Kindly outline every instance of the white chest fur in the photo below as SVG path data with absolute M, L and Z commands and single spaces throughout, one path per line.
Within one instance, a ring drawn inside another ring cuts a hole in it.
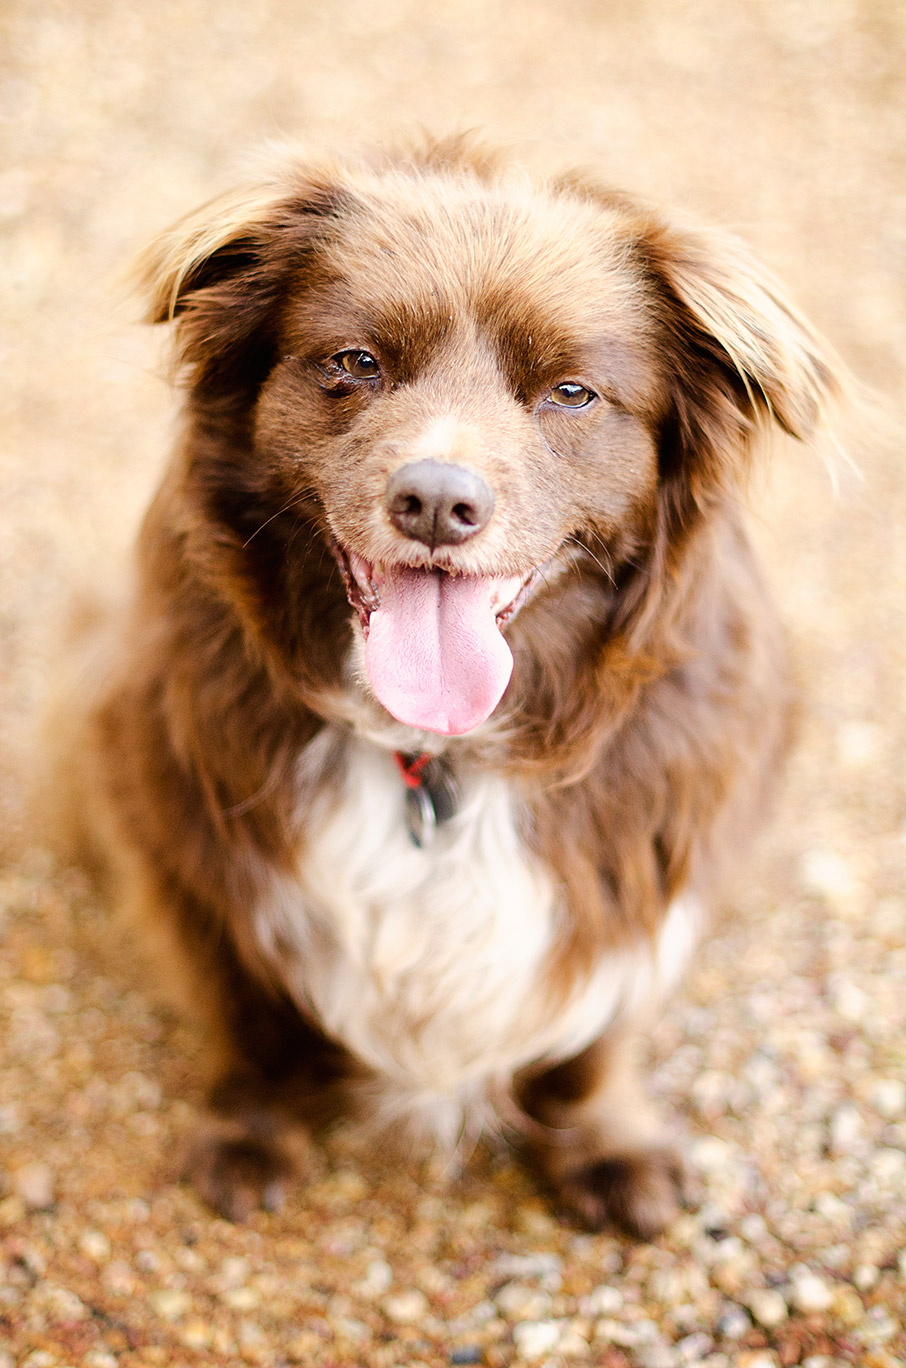
M 681 969 L 693 936 L 690 907 L 684 899 L 673 905 L 657 946 L 617 952 L 577 985 L 565 1004 L 552 1011 L 545 999 L 544 971 L 563 913 L 552 878 L 533 857 L 519 834 L 514 798 L 504 780 L 487 776 L 463 777 L 463 805 L 425 850 L 413 846 L 404 822 L 404 790 L 392 756 L 366 741 L 353 741 L 342 786 L 326 795 L 308 817 L 297 882 L 272 882 L 256 922 L 262 947 L 280 959 L 280 974 L 299 1001 L 314 1012 L 327 1031 L 387 1080 L 386 1098 L 398 1112 L 423 1113 L 433 1129 L 444 1129 L 450 1103 L 464 1102 L 533 1060 L 565 1058 L 594 1039 L 621 1011 L 636 1011 Z

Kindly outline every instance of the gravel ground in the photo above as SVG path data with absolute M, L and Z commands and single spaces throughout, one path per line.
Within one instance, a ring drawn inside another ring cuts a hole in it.
M 457 1175 L 399 1163 L 340 1133 L 312 1158 L 309 1176 L 283 1212 L 235 1228 L 212 1216 L 176 1180 L 178 1151 L 201 1087 L 197 1041 L 150 997 L 140 959 L 75 871 L 58 871 L 21 827 L 22 792 L 34 767 L 31 717 L 51 660 L 55 627 L 73 585 L 111 574 L 157 471 L 173 424 L 172 402 L 156 373 L 155 340 L 131 325 L 113 276 L 152 232 L 230 180 L 239 154 L 276 135 L 368 139 L 398 128 L 474 126 L 527 145 L 537 160 L 595 162 L 613 181 L 740 229 L 786 281 L 897 423 L 904 407 L 906 216 L 906 9 L 887 0 L 574 1 L 385 0 L 379 7 L 163 0 L 156 4 L 7 0 L 0 17 L 0 315 L 3 319 L 0 442 L 0 808 L 5 856 L 0 886 L 0 1366 L 289 1364 L 407 1368 L 452 1364 L 592 1364 L 612 1368 L 893 1366 L 906 1361 L 906 950 L 905 483 L 897 441 L 853 438 L 862 479 L 844 475 L 838 495 L 808 453 L 779 448 L 773 477 L 758 494 L 760 532 L 791 627 L 803 678 L 803 729 L 776 825 L 650 1045 L 658 1095 L 677 1116 L 702 1182 L 703 1204 L 650 1247 L 561 1226 L 509 1154 L 481 1147 Z

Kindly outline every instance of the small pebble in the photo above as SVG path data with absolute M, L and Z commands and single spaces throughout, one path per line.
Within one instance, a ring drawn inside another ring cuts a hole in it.
M 877 1305 L 870 1308 L 865 1321 L 860 1329 L 860 1337 L 867 1344 L 885 1343 L 894 1337 L 897 1333 L 899 1328 L 898 1324 L 883 1305 Z
M 906 1169 L 906 1155 L 899 1149 L 885 1146 L 877 1150 L 871 1161 L 870 1170 L 872 1174 L 882 1185 L 900 1188 Z
M 497 1308 L 491 1300 L 486 1298 L 474 1305 L 459 1316 L 454 1318 L 448 1322 L 448 1327 L 452 1334 L 465 1334 L 485 1325 L 497 1318 Z
M 38 1161 L 34 1161 L 26 1164 L 14 1173 L 14 1183 L 17 1193 L 28 1208 L 35 1211 L 50 1210 L 55 1204 L 55 1183 L 53 1174 L 47 1165 Z
M 745 1309 L 734 1303 L 727 1303 L 722 1309 L 716 1323 L 716 1328 L 719 1334 L 728 1339 L 736 1340 L 741 1338 L 750 1330 L 752 1322 Z
M 607 1320 L 600 1321 L 596 1327 L 596 1337 L 622 1347 L 633 1348 L 644 1343 L 654 1342 L 660 1337 L 656 1322 L 646 1318 L 625 1321 Z
M 851 1207 L 832 1192 L 819 1192 L 814 1200 L 814 1208 L 825 1220 L 836 1223 L 848 1222 L 851 1216 Z
M 419 1289 L 409 1289 L 387 1298 L 382 1302 L 382 1307 L 386 1315 L 397 1324 L 411 1324 L 419 1322 L 429 1313 L 429 1305 L 427 1299 Z
M 850 1104 L 846 1104 L 838 1109 L 830 1120 L 830 1150 L 835 1155 L 844 1155 L 851 1151 L 864 1138 L 864 1126 L 861 1115 L 856 1107 Z
M 859 769 L 871 764 L 875 761 L 884 742 L 884 734 L 882 728 L 876 724 L 862 719 L 852 719 L 842 724 L 836 733 L 836 742 L 839 759 L 848 768 Z
M 849 863 L 845 857 L 835 850 L 823 849 L 813 849 L 805 853 L 800 862 L 803 880 L 809 891 L 825 898 L 835 906 L 844 907 L 851 899 L 855 891 L 855 882 Z
M 43 1253 L 31 1244 L 17 1244 L 15 1259 L 36 1279 L 44 1279 L 47 1269 L 47 1260 Z
M 871 1104 L 881 1117 L 889 1121 L 895 1120 L 906 1112 L 906 1084 L 898 1078 L 878 1078 L 873 1084 L 869 1092 L 869 1099 Z
M 125 1260 L 118 1259 L 108 1263 L 103 1272 L 103 1285 L 116 1296 L 129 1297 L 135 1294 L 138 1284 L 136 1277 Z
M 903 1368 L 903 1357 L 895 1356 L 879 1348 L 875 1347 L 864 1356 L 864 1368 Z M 831 1365 L 831 1368 L 838 1368 L 839 1361 Z
M 768 1232 L 766 1223 L 763 1217 L 758 1213 L 753 1212 L 745 1215 L 739 1222 L 739 1231 L 742 1238 L 750 1244 L 758 1244 L 763 1241 Z
M 261 1293 L 255 1288 L 247 1285 L 224 1291 L 220 1297 L 221 1302 L 232 1310 L 242 1312 L 254 1310 L 261 1304 Z
M 70 1289 L 54 1283 L 44 1282 L 35 1289 L 41 1304 L 48 1312 L 51 1319 L 62 1321 L 83 1321 L 89 1319 L 91 1313 L 82 1300 Z
M 814 1274 L 808 1274 L 795 1279 L 790 1294 L 790 1301 L 796 1310 L 806 1313 L 828 1310 L 833 1300 L 833 1292 L 824 1281 Z
M 243 1320 L 239 1325 L 238 1338 L 241 1356 L 249 1362 L 265 1364 L 273 1364 L 273 1354 L 267 1337 L 262 1327 L 253 1321 Z
M 788 1318 L 788 1309 L 784 1297 L 775 1289 L 755 1289 L 747 1296 L 747 1304 L 755 1321 L 767 1330 L 775 1328 Z
M 854 1268 L 852 1280 L 853 1284 L 859 1291 L 866 1292 L 872 1290 L 877 1284 L 880 1279 L 880 1270 L 874 1265 L 863 1263 Z
M 677 1368 L 679 1361 L 675 1352 L 670 1346 L 662 1342 L 639 1346 L 634 1352 L 633 1362 L 636 1368 Z
M 194 1318 L 186 1323 L 181 1332 L 180 1337 L 182 1343 L 188 1348 L 199 1350 L 207 1349 L 211 1344 L 213 1337 L 213 1326 L 199 1318 Z
M 248 1259 L 242 1256 L 231 1256 L 226 1258 L 221 1262 L 219 1270 L 211 1280 L 211 1285 L 214 1291 L 222 1292 L 242 1286 L 248 1279 L 251 1271 Z
M 832 1304 L 832 1310 L 836 1319 L 845 1326 L 854 1327 L 860 1324 L 865 1314 L 862 1298 L 851 1287 L 838 1287 L 834 1292 Z
M 513 1339 L 518 1355 L 527 1362 L 537 1362 L 554 1349 L 560 1339 L 560 1328 L 554 1321 L 524 1321 L 516 1324 L 513 1329 Z
M 537 1252 L 528 1255 L 507 1254 L 499 1256 L 493 1263 L 494 1271 L 510 1280 L 517 1281 L 524 1281 L 531 1278 L 539 1280 L 546 1291 L 558 1291 L 562 1283 L 563 1258 L 559 1255 L 545 1252 Z
M 658 1305 L 675 1305 L 683 1300 L 685 1292 L 686 1281 L 683 1270 L 677 1266 L 654 1270 L 648 1280 L 646 1289 L 648 1299 Z
M 456 1348 L 450 1353 L 449 1360 L 450 1364 L 457 1368 L 461 1365 L 478 1365 L 482 1363 L 484 1356 L 482 1347 L 475 1345 Z
M 709 1335 L 701 1331 L 697 1331 L 683 1338 L 676 1346 L 681 1363 L 690 1365 L 699 1363 L 709 1352 L 713 1346 L 713 1341 Z
M 105 1263 L 109 1260 L 111 1252 L 110 1240 L 100 1231 L 90 1229 L 82 1232 L 79 1238 L 78 1245 L 81 1252 L 98 1265 Z
M 708 1135 L 701 1137 L 694 1142 L 691 1148 L 691 1159 L 695 1166 L 707 1173 L 720 1173 L 726 1170 L 733 1161 L 733 1150 L 727 1143 L 716 1136 Z
M 606 1284 L 601 1284 L 580 1300 L 579 1307 L 581 1315 L 594 1317 L 603 1316 L 612 1316 L 617 1314 L 623 1309 L 623 1296 L 619 1288 Z
M 117 1359 L 112 1353 L 102 1350 L 90 1350 L 84 1357 L 82 1361 L 85 1368 L 117 1368 Z
M 516 1320 L 534 1321 L 543 1320 L 550 1310 L 551 1298 L 547 1293 L 537 1288 L 514 1282 L 506 1285 L 499 1291 L 495 1299 L 497 1306 L 504 1316 Z
M 336 1171 L 328 1181 L 332 1194 L 336 1195 L 351 1203 L 361 1201 L 368 1195 L 369 1187 L 364 1175 L 353 1169 L 344 1168 Z
M 191 1304 L 191 1298 L 186 1292 L 175 1289 L 163 1289 L 151 1294 L 149 1300 L 151 1305 L 160 1316 L 169 1321 L 177 1320 L 186 1313 Z
M 332 1328 L 335 1334 L 359 1343 L 363 1343 L 369 1340 L 372 1334 L 370 1327 L 360 1320 L 354 1317 L 335 1315 L 332 1322 Z
M 367 1266 L 364 1277 L 353 1284 L 353 1293 L 368 1298 L 379 1296 L 388 1291 L 393 1281 L 393 1272 L 388 1262 L 381 1257 L 370 1261 Z
M 850 980 L 839 978 L 832 982 L 830 990 L 834 1008 L 843 1019 L 853 1025 L 861 1025 L 870 1007 L 870 1002 L 864 990 Z
M 22 1126 L 21 1112 L 17 1103 L 0 1105 L 0 1135 L 10 1135 L 16 1133 Z M 2 1368 L 2 1361 L 0 1361 L 0 1368 Z
M 577 1357 L 585 1357 L 588 1350 L 588 1342 L 575 1325 L 566 1324 L 561 1333 L 557 1343 L 557 1351 L 558 1357 L 568 1358 Z
M 18 1194 L 12 1194 L 0 1200 L 0 1228 L 17 1226 L 25 1219 L 27 1212 L 26 1205 Z

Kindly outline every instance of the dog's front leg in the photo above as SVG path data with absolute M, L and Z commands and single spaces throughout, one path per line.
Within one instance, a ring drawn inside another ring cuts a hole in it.
M 363 1071 L 350 1055 L 301 1014 L 294 1003 L 235 970 L 224 974 L 224 961 L 231 957 L 220 946 L 220 999 L 209 1019 L 217 1063 L 208 1097 L 208 1109 L 190 1140 L 182 1167 L 183 1175 L 213 1209 L 232 1221 L 246 1220 L 255 1209 L 275 1210 L 282 1205 L 288 1185 L 296 1175 L 307 1151 L 309 1132 L 333 1120 L 345 1107 L 349 1084 Z M 211 981 L 206 984 L 210 1004 Z
M 527 1073 L 516 1081 L 516 1099 L 531 1121 L 539 1123 L 530 1140 L 531 1153 L 563 1203 L 589 1228 L 599 1229 L 612 1222 L 637 1238 L 652 1239 L 677 1215 L 685 1197 L 686 1179 L 679 1155 L 667 1140 L 637 1077 L 633 1037 L 625 1033 L 604 1035 L 577 1056 L 550 1068 Z
M 288 1052 L 271 1059 L 264 1068 L 252 1049 L 237 1049 L 210 1089 L 208 1109 L 190 1141 L 183 1165 L 183 1175 L 214 1210 L 232 1221 L 246 1220 L 255 1209 L 275 1210 L 282 1206 L 288 1184 L 296 1177 L 308 1147 L 309 1132 L 335 1118 L 343 1109 L 347 1087 L 356 1069 L 349 1055 L 299 1018 L 283 1039 Z
M 296 1174 L 298 1166 L 298 1144 L 287 1143 L 290 1132 L 284 1120 L 276 1117 L 270 1106 L 260 1105 L 254 1096 L 256 1090 L 252 1079 L 234 1073 L 219 1081 L 212 1090 L 210 1111 L 202 1118 L 189 1144 L 182 1168 L 182 1175 L 214 1211 L 232 1221 L 245 1221 L 257 1209 L 276 1211 L 283 1205 L 287 1187 Z M 221 1097 L 230 1097 L 229 1106 L 222 1105 Z

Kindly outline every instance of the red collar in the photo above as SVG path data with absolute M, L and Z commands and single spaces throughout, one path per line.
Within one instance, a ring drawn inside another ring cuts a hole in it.
M 393 756 L 402 779 L 407 788 L 413 789 L 422 787 L 424 771 L 434 757 L 425 752 L 412 756 L 394 750 Z

